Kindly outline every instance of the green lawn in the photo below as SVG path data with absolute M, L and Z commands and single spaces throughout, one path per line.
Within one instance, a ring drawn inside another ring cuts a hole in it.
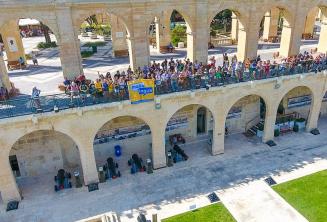
M 236 222 L 236 221 L 224 206 L 221 202 L 217 204 L 213 204 L 206 207 L 200 208 L 193 211 L 188 212 L 178 215 L 162 220 L 164 222 Z
M 305 217 L 311 222 L 327 222 L 327 170 L 326 170 L 307 176 L 272 187 L 278 193 Z

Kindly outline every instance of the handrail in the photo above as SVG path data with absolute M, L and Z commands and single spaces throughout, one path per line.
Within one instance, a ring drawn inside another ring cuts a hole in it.
M 191 90 L 192 91 L 212 87 L 221 87 L 232 84 L 236 84 L 242 82 L 256 81 L 283 76 L 308 73 L 312 72 L 316 73 L 327 69 L 327 59 L 318 64 L 312 60 L 299 63 L 291 67 L 288 63 L 272 65 L 267 74 L 263 69 L 259 70 L 255 68 L 247 71 L 243 70 L 242 72 L 236 70 L 231 73 L 226 73 L 226 72 L 219 76 L 209 74 L 188 76 L 176 78 L 170 78 L 162 80 L 157 80 L 155 86 L 155 95 L 160 95 Z M 96 97 L 93 95 L 78 95 L 71 98 L 71 95 L 63 93 L 45 96 L 40 96 L 39 101 L 40 109 L 37 109 L 38 101 L 32 100 L 30 96 L 25 96 L 18 98 L 4 101 L 0 101 L 0 119 L 33 114 L 40 111 L 45 112 L 53 112 L 57 106 L 59 110 L 69 109 L 75 107 L 91 106 L 96 104 L 117 102 L 120 101 L 129 100 L 127 88 L 124 88 L 119 90 L 121 91 L 111 93 L 110 97 Z
M 259 123 L 261 119 L 260 116 L 257 116 L 255 117 L 246 123 L 245 128 L 245 132 L 246 132 L 254 125 L 255 125 Z M 255 124 L 251 124 L 251 125 L 249 128 L 250 123 L 254 123 L 252 122 L 257 122 Z

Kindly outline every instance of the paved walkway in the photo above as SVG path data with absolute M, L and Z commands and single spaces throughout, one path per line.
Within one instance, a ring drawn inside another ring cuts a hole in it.
M 308 221 L 305 218 L 293 208 L 264 182 L 262 181 L 255 181 L 248 184 L 243 184 L 223 191 L 218 193 L 224 204 L 238 222 L 306 222 Z
M 52 190 L 53 182 L 46 183 L 42 182 L 42 178 L 32 183 L 33 189 L 38 191 L 25 196 L 25 199 L 21 202 L 18 210 L 6 213 L 1 206 L 0 213 L 0 222 L 39 222 L 43 221 L 52 222 L 69 222 L 79 220 L 108 212 L 113 212 L 122 218 L 121 222 L 130 221 L 135 222 L 135 217 L 140 212 L 148 213 L 147 209 L 154 209 L 159 211 L 169 204 L 176 204 L 187 202 L 184 208 L 190 205 L 189 199 L 207 196 L 210 192 L 229 189 L 245 183 L 261 180 L 270 175 L 278 175 L 282 172 L 293 172 L 305 166 L 327 159 L 327 144 L 326 140 L 327 128 L 327 119 L 321 119 L 319 127 L 321 134 L 317 136 L 307 133 L 292 133 L 276 138 L 277 146 L 272 148 L 262 143 L 257 139 L 248 139 L 241 135 L 230 136 L 226 138 L 225 155 L 211 156 L 203 154 L 196 157 L 192 155 L 188 161 L 176 164 L 172 167 L 157 170 L 151 175 L 144 174 L 124 175 L 120 178 L 100 185 L 100 190 L 91 193 L 87 192 L 87 188 L 67 190 L 58 194 Z M 195 144 L 194 149 L 206 149 L 200 144 Z

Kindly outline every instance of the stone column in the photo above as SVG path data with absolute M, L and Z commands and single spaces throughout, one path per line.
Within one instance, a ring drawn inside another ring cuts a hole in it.
M 256 23 L 255 19 L 248 19 L 248 24 L 247 22 L 246 27 L 241 23 L 245 23 L 240 21 L 239 22 L 239 30 L 237 50 L 237 58 L 242 61 L 246 59 L 247 58 L 252 59 L 256 58 L 257 54 L 258 42 L 258 38 L 259 28 Z
M 89 136 L 86 136 L 82 137 L 74 138 L 78 143 L 78 147 L 80 155 L 81 165 L 83 170 L 83 174 L 84 180 L 85 185 L 98 182 L 99 181 L 95 158 L 94 153 L 93 144 L 93 140 L 92 138 L 91 140 Z
M 321 28 L 319 40 L 318 45 L 318 52 L 325 53 L 327 52 L 327 16 L 326 18 L 327 12 L 327 8 L 322 8 L 321 11 L 322 18 L 323 18 L 321 22 Z
M 165 140 L 165 126 L 160 126 L 161 124 L 157 124 L 160 125 L 156 127 L 152 127 L 151 129 L 152 141 L 152 157 L 153 165 L 154 169 L 158 169 L 161 168 L 166 167 L 166 159 Z
M 313 35 L 314 28 L 316 19 L 319 9 L 320 8 L 313 8 L 315 9 L 311 10 L 310 11 L 306 17 L 305 25 L 303 33 L 303 36 L 309 35 Z
M 238 35 L 239 25 L 238 19 L 235 13 L 233 11 L 232 13 L 232 24 L 231 37 L 233 42 L 236 43 L 237 43 L 238 39 Z
M 149 24 L 148 25 L 143 16 L 146 12 L 145 13 L 144 9 L 139 8 L 134 10 L 134 12 L 132 16 L 133 24 L 133 30 L 127 37 L 127 41 L 129 49 L 130 64 L 132 69 L 135 70 L 139 67 L 141 67 L 145 65 L 148 65 L 150 61 L 150 51 L 147 28 Z
M 212 155 L 216 155 L 223 154 L 224 152 L 224 148 L 225 130 L 225 117 L 219 113 L 220 114 L 219 116 L 215 116 L 213 126 L 212 146 Z
M 9 62 L 13 61 L 17 61 L 21 56 L 26 61 L 24 48 L 23 45 L 22 39 L 20 33 L 19 27 L 16 20 L 12 20 L 5 24 L 1 30 L 2 38 L 3 38 L 4 46 L 7 55 L 7 59 Z
M 112 40 L 112 48 L 114 57 L 127 57 L 128 55 L 128 47 L 126 37 L 126 29 L 124 25 L 117 16 L 111 14 L 110 17 L 111 32 Z
M 322 97 L 324 96 L 313 95 L 312 93 L 312 102 L 309 114 L 307 121 L 306 127 L 306 131 L 310 132 L 313 128 L 314 129 L 318 127 L 318 122 L 321 109 L 322 101 Z
M 8 91 L 11 90 L 12 87 L 11 86 L 7 70 L 6 65 L 4 61 L 2 52 L 0 50 L 0 87 L 2 86 L 6 88 Z
M 155 19 L 156 33 L 156 43 L 158 52 L 163 53 L 163 52 L 167 52 L 167 47 L 171 41 L 170 32 L 170 18 L 171 12 L 169 15 L 168 11 L 164 11 L 160 17 L 156 17 Z
M 0 153 L 0 189 L 2 198 L 5 205 L 10 201 L 13 200 L 20 201 L 21 197 L 18 186 L 17 185 L 16 180 L 12 172 L 11 167 L 9 163 L 9 158 L 8 153 L 7 153 L 3 151 L 1 152 Z
M 198 18 L 207 18 L 208 12 L 207 4 L 203 2 L 197 2 L 195 5 L 196 9 L 196 13 L 194 15 L 194 19 L 192 19 L 192 24 L 193 26 L 188 25 L 187 28 L 187 56 L 192 62 L 199 61 L 197 62 L 202 62 L 207 65 L 208 55 L 208 48 L 209 34 L 208 27 L 204 24 L 202 19 L 195 19 Z M 191 26 L 193 29 L 195 30 L 191 30 Z M 209 23 L 204 23 L 207 24 Z
M 294 18 L 285 18 L 284 20 L 282 33 L 280 47 L 280 55 L 286 57 L 299 54 L 301 45 L 303 44 L 301 42 L 302 38 L 303 26 L 305 22 L 305 17 L 301 17 L 301 15 L 305 13 L 298 10 L 299 11 L 294 14 Z
M 82 62 L 80 47 L 80 42 L 78 38 L 78 33 L 76 33 L 73 25 L 71 12 L 71 8 L 67 7 L 56 7 L 56 12 L 58 31 L 58 39 L 57 39 L 60 51 L 60 58 L 64 76 L 70 79 L 72 79 L 78 75 L 83 73 L 83 69 Z
M 270 140 L 274 140 L 274 133 L 276 120 L 278 105 L 280 104 L 277 102 L 273 102 L 270 104 L 269 105 L 269 101 L 265 101 L 266 103 L 266 111 L 264 127 L 264 131 L 262 140 L 264 143 Z
M 263 36 L 263 40 L 268 40 L 269 38 L 270 37 L 277 36 L 278 25 L 279 15 L 279 10 L 278 8 L 274 8 L 265 14 L 264 19 L 264 25 Z

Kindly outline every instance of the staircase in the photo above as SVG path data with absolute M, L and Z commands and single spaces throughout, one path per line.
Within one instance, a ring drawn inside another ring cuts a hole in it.
M 257 134 L 257 130 L 260 128 L 263 128 L 264 126 L 264 120 L 261 120 L 259 123 L 253 126 L 244 133 L 245 136 L 248 137 L 252 137 L 256 135 Z

